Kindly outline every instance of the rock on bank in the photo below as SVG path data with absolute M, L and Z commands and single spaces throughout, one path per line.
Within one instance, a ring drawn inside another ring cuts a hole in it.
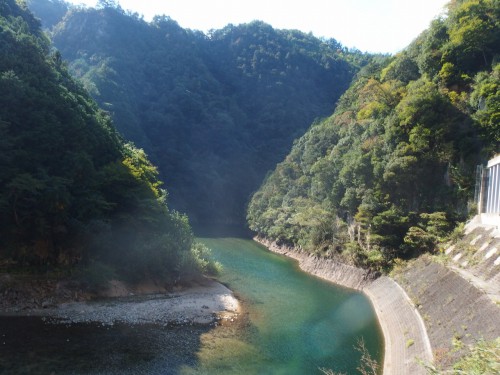
M 0 281 L 0 292 L 4 297 L 0 304 L 0 316 L 42 316 L 56 319 L 51 321 L 70 323 L 81 323 L 94 322 L 110 325 L 118 322 L 129 324 L 158 324 L 163 325 L 210 324 L 221 319 L 235 319 L 239 311 L 239 302 L 228 288 L 216 281 L 204 278 L 197 283 L 179 290 L 167 292 L 164 288 L 153 287 L 149 285 L 139 285 L 133 288 L 128 288 L 121 282 L 111 282 L 109 290 L 104 291 L 107 298 L 97 297 L 77 289 L 73 286 L 66 286 L 62 283 L 49 280 L 24 280 L 3 275 Z
M 109 299 L 100 301 L 84 302 L 75 302 L 61 305 L 48 312 L 51 317 L 58 318 L 65 322 L 75 323 L 98 322 L 106 325 L 110 325 L 116 322 L 131 324 L 188 325 L 195 324 L 209 324 L 222 319 L 234 319 L 238 313 L 239 303 L 228 288 L 214 280 L 206 280 L 202 284 L 192 286 L 181 291 L 165 294 L 150 294 Z

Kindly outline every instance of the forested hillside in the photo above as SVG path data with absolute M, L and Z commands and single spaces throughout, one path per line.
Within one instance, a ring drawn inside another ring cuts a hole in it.
M 149 161 L 143 151 L 125 143 L 115 130 L 108 115 L 100 110 L 81 85 L 70 76 L 59 53 L 53 50 L 47 37 L 41 32 L 39 23 L 28 10 L 19 5 L 15 0 L 5 0 L 0 3 L 0 159 L 0 266 L 43 271 L 80 268 L 86 276 L 93 274 L 102 279 L 117 276 L 131 281 L 146 278 L 167 282 L 189 277 L 211 269 L 205 258 L 205 249 L 195 243 L 186 217 L 166 208 L 166 191 L 162 189 L 157 170 Z
M 248 220 L 253 230 L 266 237 L 298 246 L 310 251 L 341 255 L 355 264 L 379 268 L 390 267 L 394 259 L 414 256 L 423 251 L 432 250 L 438 241 L 446 237 L 456 224 L 467 217 L 474 191 L 475 167 L 500 149 L 500 2 L 493 0 L 455 0 L 450 3 L 447 15 L 432 22 L 428 30 L 423 33 L 405 50 L 393 57 L 375 59 L 359 73 L 354 83 L 341 98 L 333 116 L 312 126 L 306 134 L 295 142 L 290 154 L 280 163 L 253 197 L 248 207 Z
M 129 14 L 109 1 L 101 2 L 99 9 L 72 8 L 52 30 L 53 42 L 69 65 L 70 71 L 81 80 L 101 106 L 111 114 L 119 131 L 138 146 L 144 148 L 158 166 L 161 175 L 168 184 L 173 207 L 189 214 L 192 221 L 200 223 L 244 224 L 245 207 L 252 192 L 256 190 L 267 172 L 286 155 L 294 139 L 302 135 L 315 118 L 327 116 L 332 112 L 336 101 L 349 85 L 355 72 L 367 57 L 359 53 L 352 53 L 334 40 L 321 40 L 298 31 L 277 30 L 261 22 L 226 27 L 208 34 L 184 29 L 167 16 L 157 17 L 149 24 L 135 14 Z M 47 18 L 47 6 L 61 1 L 29 0 L 42 18 Z M 54 22 L 47 19 L 46 26 L 50 27 Z

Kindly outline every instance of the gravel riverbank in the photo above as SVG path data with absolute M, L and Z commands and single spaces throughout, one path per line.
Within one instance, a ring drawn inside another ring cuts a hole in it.
M 176 293 L 123 297 L 101 301 L 68 303 L 51 310 L 42 310 L 43 314 L 60 319 L 64 322 L 76 323 L 89 322 L 99 322 L 105 325 L 111 325 L 117 322 L 132 324 L 154 324 L 167 325 L 208 324 L 213 323 L 220 319 L 235 319 L 237 315 L 239 306 L 238 302 L 232 294 L 230 290 L 223 285 L 214 281 L 210 281 L 203 285 L 199 285 Z
M 60 303 L 38 304 L 35 299 L 30 299 L 30 303 L 20 302 L 17 307 L 23 306 L 23 308 L 4 307 L 0 312 L 0 316 L 38 316 L 47 317 L 51 322 L 74 323 L 88 323 L 93 322 L 105 325 L 112 325 L 116 323 L 135 324 L 148 324 L 171 325 L 212 324 L 222 319 L 235 320 L 239 311 L 239 302 L 228 288 L 214 280 L 206 279 L 200 283 L 178 291 L 166 293 L 144 294 L 135 295 L 130 293 L 125 297 L 115 297 L 92 300 L 84 300 L 68 301 Z

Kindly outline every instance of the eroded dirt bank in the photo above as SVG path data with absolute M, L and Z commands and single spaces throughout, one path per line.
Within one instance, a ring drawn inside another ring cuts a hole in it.
M 92 298 L 92 294 L 87 291 L 78 283 L 68 280 L 59 280 L 42 276 L 24 275 L 13 275 L 5 273 L 0 275 L 0 313 L 19 313 L 37 309 L 53 308 L 62 303 L 69 302 L 85 301 Z

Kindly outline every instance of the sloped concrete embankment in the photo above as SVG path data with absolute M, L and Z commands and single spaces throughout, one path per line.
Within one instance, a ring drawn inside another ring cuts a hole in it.
M 274 242 L 261 238 L 255 238 L 256 241 L 262 244 L 272 251 L 292 258 L 297 260 L 302 270 L 309 273 L 340 285 L 362 291 L 370 298 L 378 317 L 379 322 L 383 332 L 385 341 L 385 355 L 383 369 L 384 375 L 419 375 L 428 373 L 418 361 L 432 362 L 432 351 L 423 321 L 418 312 L 403 289 L 389 277 L 378 277 L 368 271 L 328 259 L 320 258 L 294 249 L 286 246 L 279 246 Z
M 384 374 L 428 374 L 422 363 L 432 363 L 433 359 L 432 350 L 425 326 L 421 316 L 408 296 L 398 283 L 386 276 L 382 276 L 363 288 L 363 292 L 369 297 L 375 309 L 384 335 L 385 345 Z
M 500 308 L 488 296 L 485 292 L 475 286 L 472 282 L 465 279 L 459 274 L 443 265 L 434 262 L 428 257 L 424 256 L 414 261 L 396 277 L 398 281 L 405 289 L 417 306 L 428 330 L 430 341 L 433 349 L 436 364 L 446 369 L 455 361 L 463 355 L 464 350 L 457 350 L 455 343 L 468 345 L 473 344 L 481 339 L 492 340 L 500 336 Z
M 434 351 L 435 362 L 440 367 L 447 368 L 466 352 L 456 348 L 473 344 L 479 340 L 492 340 L 500 337 L 500 230 L 498 226 L 483 224 L 480 217 L 477 216 L 465 226 L 464 234 L 462 238 L 449 246 L 445 251 L 446 257 L 441 259 L 444 264 L 438 264 L 429 257 L 423 256 L 413 262 L 395 276 L 411 297 L 424 319 Z
M 427 327 L 431 343 L 434 350 L 435 361 L 441 368 L 447 368 L 464 354 L 464 350 L 458 348 L 473 344 L 482 339 L 489 341 L 500 337 L 500 257 L 497 252 L 500 247 L 500 232 L 496 229 L 470 223 L 466 226 L 465 234 L 462 239 L 446 249 L 446 253 L 450 258 L 446 264 L 439 264 L 424 256 L 414 261 L 397 275 L 398 282 L 403 286 L 418 307 Z
M 462 239 L 448 247 L 445 252 L 449 259 L 448 267 L 452 269 L 485 293 L 495 303 L 500 304 L 500 229 L 496 226 L 482 224 L 479 218 L 477 217 L 466 225 L 464 235 Z

